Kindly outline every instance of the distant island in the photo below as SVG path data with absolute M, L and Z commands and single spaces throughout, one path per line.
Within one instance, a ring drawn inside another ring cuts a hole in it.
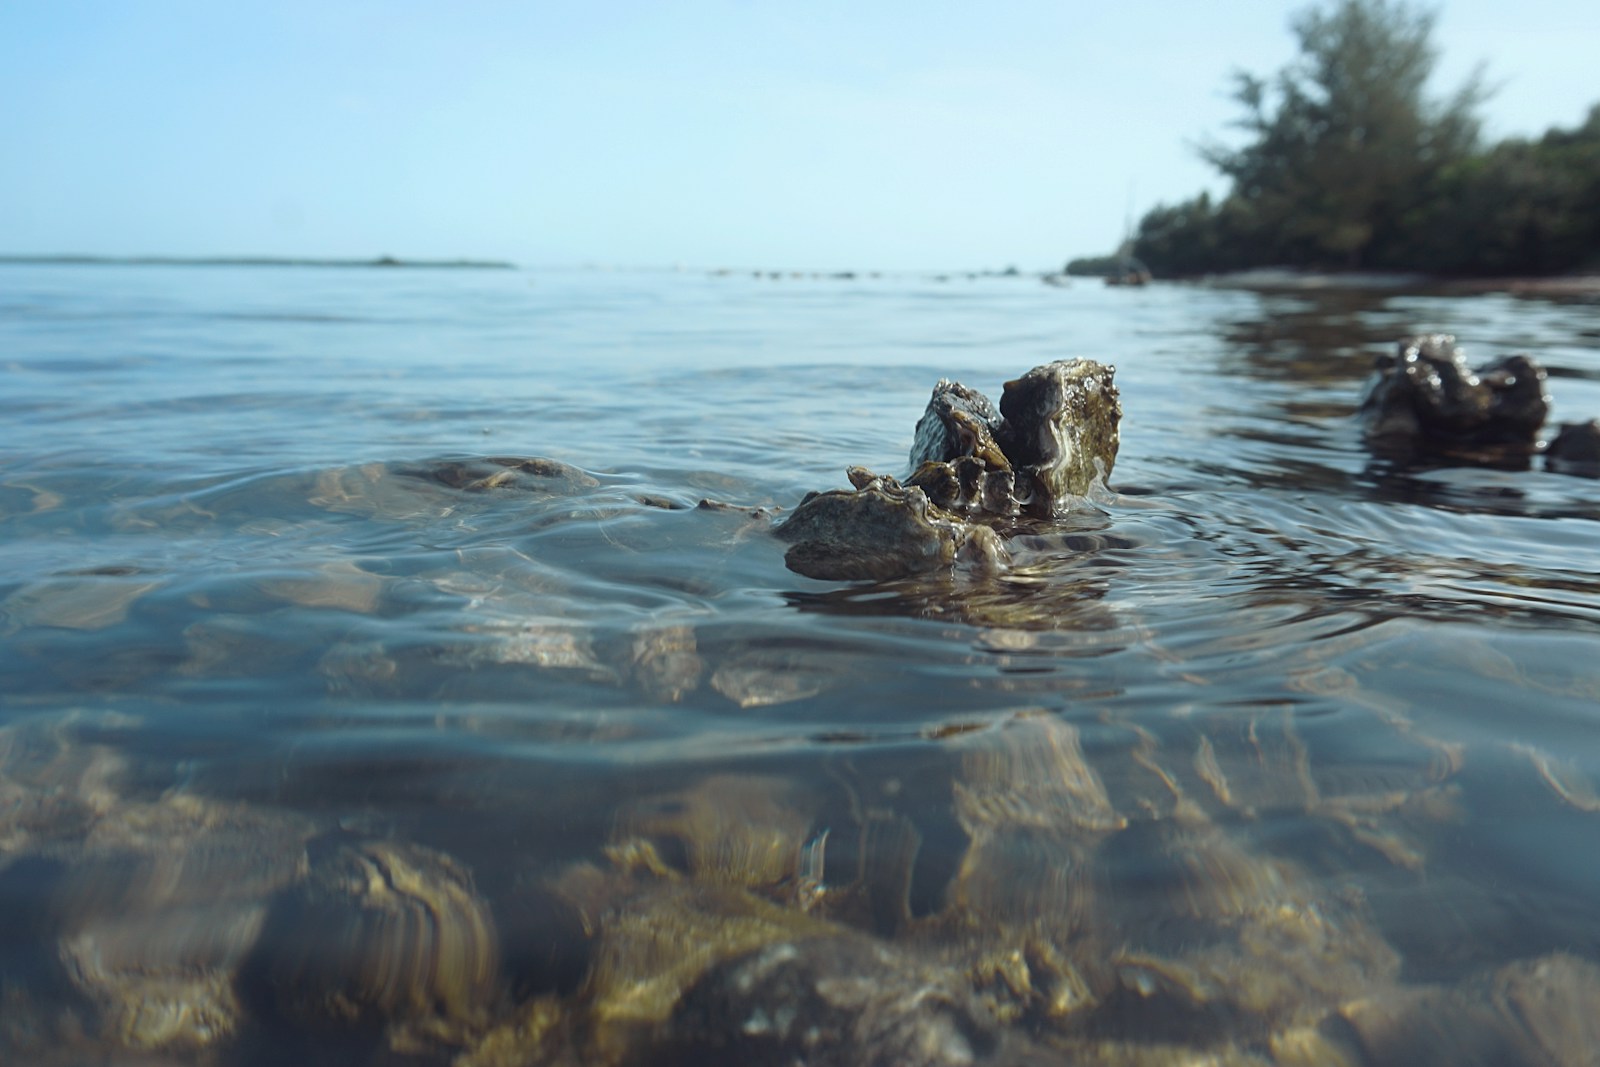
M 1430 99 L 1424 91 L 1436 67 L 1437 51 L 1431 41 L 1434 13 L 1394 0 L 1334 0 L 1302 12 L 1291 22 L 1302 55 L 1271 78 L 1235 71 L 1233 96 L 1244 112 L 1233 125 L 1247 136 L 1239 146 L 1214 142 L 1200 146 L 1200 155 L 1232 183 L 1217 200 L 1205 193 L 1176 205 L 1159 205 L 1145 215 L 1118 254 L 1074 260 L 1068 273 L 1108 273 L 1133 256 L 1160 276 L 1177 278 L 1272 270 L 1343 273 L 1391 272 L 1447 279 L 1552 277 L 1600 273 L 1600 104 L 1574 129 L 1553 129 L 1537 139 L 1514 138 L 1485 145 L 1478 107 L 1490 95 L 1479 73 L 1444 100 Z
M 416 259 L 399 259 L 387 255 L 369 259 L 352 259 L 252 256 L 183 257 L 169 256 L 108 256 L 65 254 L 29 255 L 0 255 L 0 264 L 45 265 L 92 265 L 147 266 L 376 268 L 455 269 L 516 269 L 514 264 L 504 261 L 459 259 L 451 260 Z

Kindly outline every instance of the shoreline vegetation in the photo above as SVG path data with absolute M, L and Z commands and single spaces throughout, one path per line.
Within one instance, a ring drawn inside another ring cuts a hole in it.
M 358 269 L 373 268 L 445 269 L 491 270 L 516 269 L 515 264 L 506 261 L 459 259 L 450 260 L 406 259 L 384 256 L 366 259 L 254 256 L 113 256 L 62 254 L 0 255 L 0 265 L 124 266 L 247 267 L 301 267 Z
M 1464 292 L 1600 273 L 1600 103 L 1579 126 L 1487 144 L 1478 109 L 1491 95 L 1482 68 L 1442 100 L 1427 94 L 1439 57 L 1431 40 L 1436 11 L 1411 7 L 1402 0 L 1330 0 L 1291 19 L 1300 57 L 1268 78 L 1235 70 L 1232 93 L 1243 114 L 1232 124 L 1244 139 L 1203 142 L 1198 154 L 1232 184 L 1215 200 L 1207 193 L 1147 212 L 1116 254 L 1073 260 L 1067 273 L 1096 274 L 1136 257 L 1159 277 L 1182 279 L 1299 270 L 1325 276 L 1374 273 L 1408 275 Z M 1593 279 L 1571 283 L 1592 292 Z

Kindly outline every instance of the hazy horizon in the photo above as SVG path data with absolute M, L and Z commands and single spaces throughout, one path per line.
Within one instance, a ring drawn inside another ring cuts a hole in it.
M 1211 10 L 1164 0 L 1115 9 L 1014 2 L 983 9 L 893 2 L 862 11 L 834 3 L 800 11 L 734 0 L 570 10 L 486 2 L 443 8 L 417 3 L 227 5 L 90 1 L 0 8 L 0 93 L 19 103 L 0 115 L 0 252 L 15 255 L 505 260 L 527 268 L 591 266 L 817 270 L 1043 270 L 1115 248 L 1131 217 L 1226 184 L 1194 154 L 1194 142 L 1225 135 L 1238 110 L 1227 95 L 1231 69 L 1273 73 L 1295 55 L 1287 21 L 1300 2 Z M 1464 0 L 1440 8 L 1434 40 L 1442 56 L 1435 94 L 1448 94 L 1483 60 L 1499 91 L 1482 110 L 1490 139 L 1577 124 L 1600 95 L 1589 66 L 1600 10 L 1568 0 L 1531 0 L 1511 14 L 1485 0 Z

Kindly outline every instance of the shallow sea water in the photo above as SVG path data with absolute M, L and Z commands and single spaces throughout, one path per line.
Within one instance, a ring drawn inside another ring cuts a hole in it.
M 1533 470 L 1393 469 L 1365 453 L 1352 415 L 1374 355 L 1414 331 L 1455 332 L 1475 361 L 1526 350 L 1548 369 L 1553 422 L 1600 416 L 1600 320 L 1594 304 L 1493 297 L 1050 287 L 1028 278 L 764 277 L 660 273 L 0 266 L 0 1061 L 55 1063 L 856 1063 L 1581 1063 L 1600 1031 L 1600 482 Z M 1111 487 L 1046 535 L 1017 540 L 1013 570 L 848 585 L 789 573 L 769 522 L 856 463 L 899 476 L 931 385 L 948 376 L 989 393 L 1036 364 L 1080 355 L 1115 364 L 1125 418 Z M 507 468 L 486 458 L 546 458 L 571 467 Z

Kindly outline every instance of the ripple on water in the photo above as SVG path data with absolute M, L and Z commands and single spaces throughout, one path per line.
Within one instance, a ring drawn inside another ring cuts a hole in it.
M 1595 482 L 1532 471 L 1394 469 L 1368 460 L 1350 417 L 1372 354 L 1418 329 L 1454 330 L 1479 357 L 1533 348 L 1562 418 L 1600 413 L 1600 347 L 1581 307 L 1508 299 L 1042 287 L 1035 280 L 187 271 L 48 273 L 7 266 L 0 457 L 0 1059 L 365 1062 L 687 1062 L 715 1054 L 774 1064 L 869 1047 L 885 1062 L 1145 1062 L 1191 1054 L 1238 1062 L 1581 1062 L 1596 1042 L 1600 820 Z M 806 490 L 842 485 L 848 463 L 900 473 L 932 382 L 945 375 L 989 391 L 1035 364 L 1073 355 L 1116 363 L 1126 417 L 1113 494 L 1014 544 L 1015 568 L 846 585 L 791 574 L 767 527 Z

